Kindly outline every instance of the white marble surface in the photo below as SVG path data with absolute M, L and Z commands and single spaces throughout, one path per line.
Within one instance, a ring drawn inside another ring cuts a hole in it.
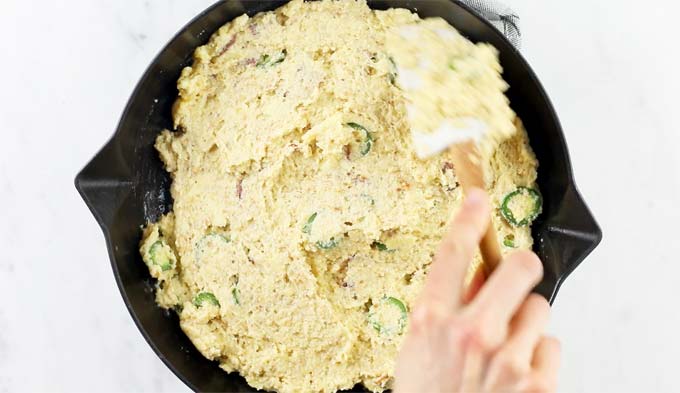
M 0 304 L 0 392 L 47 391 L 185 391 L 189 390 L 162 364 L 137 331 L 115 286 L 100 230 L 72 186 L 73 177 L 110 136 L 127 99 L 141 73 L 163 44 L 186 22 L 210 4 L 212 0 L 114 0 L 50 2 L 3 0 L 0 6 L 1 53 L 0 114 Z M 560 390 L 564 392 L 677 392 L 680 320 L 676 287 L 680 273 L 677 222 L 680 218 L 680 161 L 675 154 L 680 144 L 678 51 L 676 23 L 679 7 L 672 1 L 582 0 L 558 1 L 507 0 L 522 16 L 525 54 L 542 80 L 561 117 L 572 155 L 577 182 L 606 233 L 602 245 L 566 282 L 555 306 L 551 330 L 563 340 L 564 354 Z

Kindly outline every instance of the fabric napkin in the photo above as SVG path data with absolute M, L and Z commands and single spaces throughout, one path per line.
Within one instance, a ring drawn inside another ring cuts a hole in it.
M 511 8 L 499 2 L 492 0 L 459 0 L 474 10 L 488 21 L 507 37 L 510 42 L 519 50 L 521 46 L 521 33 L 519 24 L 520 18 Z

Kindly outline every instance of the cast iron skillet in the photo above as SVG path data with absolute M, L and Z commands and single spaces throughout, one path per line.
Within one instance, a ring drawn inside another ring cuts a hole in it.
M 177 95 L 176 82 L 183 67 L 191 64 L 193 50 L 206 42 L 212 33 L 225 23 L 244 13 L 252 16 L 258 12 L 275 9 L 286 1 L 247 1 L 230 0 L 217 3 L 198 16 L 180 31 L 152 62 L 131 96 L 114 136 L 75 178 L 76 187 L 103 230 L 115 278 L 125 302 L 135 322 L 149 344 L 170 369 L 193 390 L 210 391 L 248 392 L 253 391 L 240 376 L 222 371 L 217 364 L 202 357 L 181 330 L 176 315 L 162 310 L 154 302 L 154 283 L 138 252 L 140 226 L 171 210 L 172 200 L 169 191 L 170 179 L 153 147 L 156 136 L 163 129 L 172 127 L 171 107 Z M 404 7 L 415 11 L 422 17 L 441 16 L 472 40 L 491 43 L 499 50 L 505 78 L 511 86 L 507 94 L 513 108 L 524 121 L 534 150 L 539 161 L 538 183 L 544 198 L 544 211 L 533 227 L 535 250 L 544 263 L 545 277 L 535 290 L 552 302 L 562 282 L 595 247 L 601 239 L 601 231 L 579 194 L 574 183 L 566 144 L 558 119 L 547 96 L 529 65 L 504 37 L 488 23 L 462 4 L 446 0 L 411 1 L 407 0 L 368 0 L 372 8 Z

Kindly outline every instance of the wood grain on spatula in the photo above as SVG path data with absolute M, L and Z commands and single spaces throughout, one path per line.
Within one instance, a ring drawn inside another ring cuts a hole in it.
M 449 149 L 458 181 L 463 189 L 464 193 L 473 188 L 485 189 L 483 169 L 481 165 L 482 161 L 475 143 L 471 141 L 451 145 Z M 501 252 L 494 227 L 490 216 L 489 223 L 486 231 L 480 243 L 480 252 L 483 260 L 482 267 L 485 276 L 488 277 L 491 273 L 498 265 L 501 259 Z

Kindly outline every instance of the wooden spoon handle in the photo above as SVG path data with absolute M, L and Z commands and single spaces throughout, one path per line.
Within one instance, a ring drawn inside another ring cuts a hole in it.
M 497 237 L 496 232 L 493 226 L 493 222 L 490 220 L 487 230 L 480 243 L 480 251 L 483 261 L 482 267 L 487 278 L 499 264 L 502 257 Z
M 452 158 L 457 179 L 463 189 L 464 192 L 472 188 L 485 189 L 483 170 L 481 164 L 481 158 L 476 147 L 474 141 L 452 145 L 449 149 Z M 496 233 L 491 217 L 489 217 L 489 224 L 485 233 L 480 243 L 480 251 L 483 262 L 482 267 L 486 277 L 497 267 L 501 259 L 501 252 Z

